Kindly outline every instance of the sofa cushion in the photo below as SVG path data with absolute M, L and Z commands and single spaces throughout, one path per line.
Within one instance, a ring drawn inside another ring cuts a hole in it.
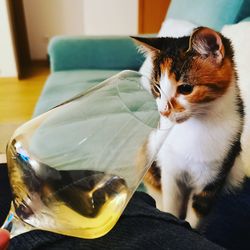
M 249 64 L 250 52 L 249 48 L 250 40 L 250 22 L 247 22 L 247 18 L 243 21 L 237 24 L 231 25 L 226 25 L 222 30 L 222 34 L 230 39 L 234 48 L 234 57 L 236 65 L 238 77 L 238 83 L 241 91 L 241 95 L 243 99 L 245 110 L 245 117 L 244 121 L 245 123 L 243 132 L 241 140 L 242 144 L 242 150 L 243 148 L 242 157 L 246 173 L 250 176 L 250 116 L 250 90 L 249 86 L 250 86 L 249 74 L 250 68 Z
M 231 24 L 237 22 L 239 18 L 244 18 L 247 14 L 247 12 L 249 16 L 250 12 L 249 4 L 249 0 L 216 0 L 218 1 L 205 0 L 199 1 L 201 0 L 173 0 L 170 5 L 167 16 L 166 18 L 170 18 L 181 19 L 189 21 L 197 24 L 201 26 L 206 26 L 210 27 L 219 31 L 225 24 Z
M 242 19 L 246 19 L 245 18 L 250 16 L 250 0 L 244 0 L 244 1 L 238 14 L 236 21 L 237 22 L 241 21 Z
M 36 116 L 47 111 L 52 108 L 83 92 L 99 83 L 113 75 L 119 72 L 119 70 L 69 70 L 63 71 L 55 72 L 49 76 L 44 87 L 36 106 L 34 111 L 33 116 Z
M 242 21 L 241 19 L 241 22 L 250 22 L 250 16 L 246 18 L 245 17 Z
M 138 51 L 131 38 L 127 36 L 94 36 L 96 37 L 88 36 L 56 36 L 51 39 L 48 48 L 48 50 L 52 72 L 57 71 L 81 69 L 123 70 L 127 69 L 136 70 L 140 67 L 144 59 L 144 58 Z

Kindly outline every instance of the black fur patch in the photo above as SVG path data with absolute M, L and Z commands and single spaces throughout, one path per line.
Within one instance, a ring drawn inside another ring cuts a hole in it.
M 229 173 L 235 162 L 237 156 L 240 154 L 241 150 L 241 141 L 240 143 L 241 136 L 241 132 L 240 132 L 231 147 L 229 151 L 222 164 L 221 170 L 216 179 L 205 187 L 201 193 L 193 196 L 193 207 L 197 213 L 201 216 L 204 216 L 208 214 L 213 204 L 217 198 L 219 194 L 225 183 L 227 177 Z
M 184 55 L 187 50 L 189 45 L 189 41 L 190 37 L 186 36 L 187 37 L 175 38 L 162 38 L 162 47 L 161 51 L 158 56 L 155 57 L 153 61 L 154 68 L 153 69 L 153 73 L 152 77 L 154 81 L 158 82 L 160 78 L 161 74 L 160 65 L 164 63 L 167 57 L 168 58 L 172 59 L 173 62 L 171 66 L 170 72 L 175 74 L 176 78 L 177 82 L 178 81 L 183 73 L 184 68 L 183 65 L 185 61 L 190 55 L 191 54 L 185 54 L 187 55 L 185 58 L 181 55 Z
M 153 174 L 152 175 L 154 178 L 156 182 L 161 183 L 161 171 L 157 163 L 157 161 L 154 161 L 151 166 L 149 171 Z

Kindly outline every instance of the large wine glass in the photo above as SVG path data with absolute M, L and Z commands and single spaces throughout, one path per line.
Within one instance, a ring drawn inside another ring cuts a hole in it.
M 147 143 L 148 137 L 157 130 L 159 116 L 154 98 L 141 85 L 142 76 L 138 73 L 133 71 L 123 71 L 82 94 L 25 123 L 15 131 L 7 146 L 7 161 L 9 177 L 13 195 L 11 210 L 3 226 L 10 231 L 12 237 L 31 230 L 40 229 L 82 238 L 95 238 L 104 235 L 114 226 L 132 195 L 137 188 L 146 172 L 154 159 L 154 153 L 145 155 L 141 153 L 142 149 Z M 167 134 L 170 128 L 166 127 L 163 133 Z

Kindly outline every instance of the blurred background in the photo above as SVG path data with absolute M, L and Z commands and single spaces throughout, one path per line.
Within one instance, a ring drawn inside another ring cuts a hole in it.
M 56 35 L 134 35 L 140 33 L 157 33 L 165 16 L 167 8 L 169 4 L 170 0 L 73 0 L 9 0 L 0 0 L 0 36 L 2 41 L 0 45 L 0 77 L 15 77 L 24 78 L 26 73 L 26 69 L 31 63 L 39 61 L 45 61 L 47 58 L 47 47 L 49 39 Z
M 36 104 L 46 81 L 50 73 L 49 63 L 47 50 L 50 39 L 55 36 L 60 35 L 94 36 L 107 35 L 113 35 L 124 36 L 148 33 L 156 33 L 158 32 L 165 17 L 170 0 L 69 0 L 0 0 L 0 35 L 1 39 L 0 46 L 0 162 L 4 156 L 6 144 L 13 132 L 18 126 L 31 118 Z

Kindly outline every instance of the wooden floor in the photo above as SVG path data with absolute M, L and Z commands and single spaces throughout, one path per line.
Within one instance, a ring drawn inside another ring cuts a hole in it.
M 48 66 L 40 64 L 36 64 L 29 69 L 29 73 L 26 79 L 22 80 L 19 80 L 15 78 L 0 78 L 0 123 L 14 123 L 23 122 L 31 118 L 35 105 L 40 94 L 43 86 L 49 73 L 49 69 Z

